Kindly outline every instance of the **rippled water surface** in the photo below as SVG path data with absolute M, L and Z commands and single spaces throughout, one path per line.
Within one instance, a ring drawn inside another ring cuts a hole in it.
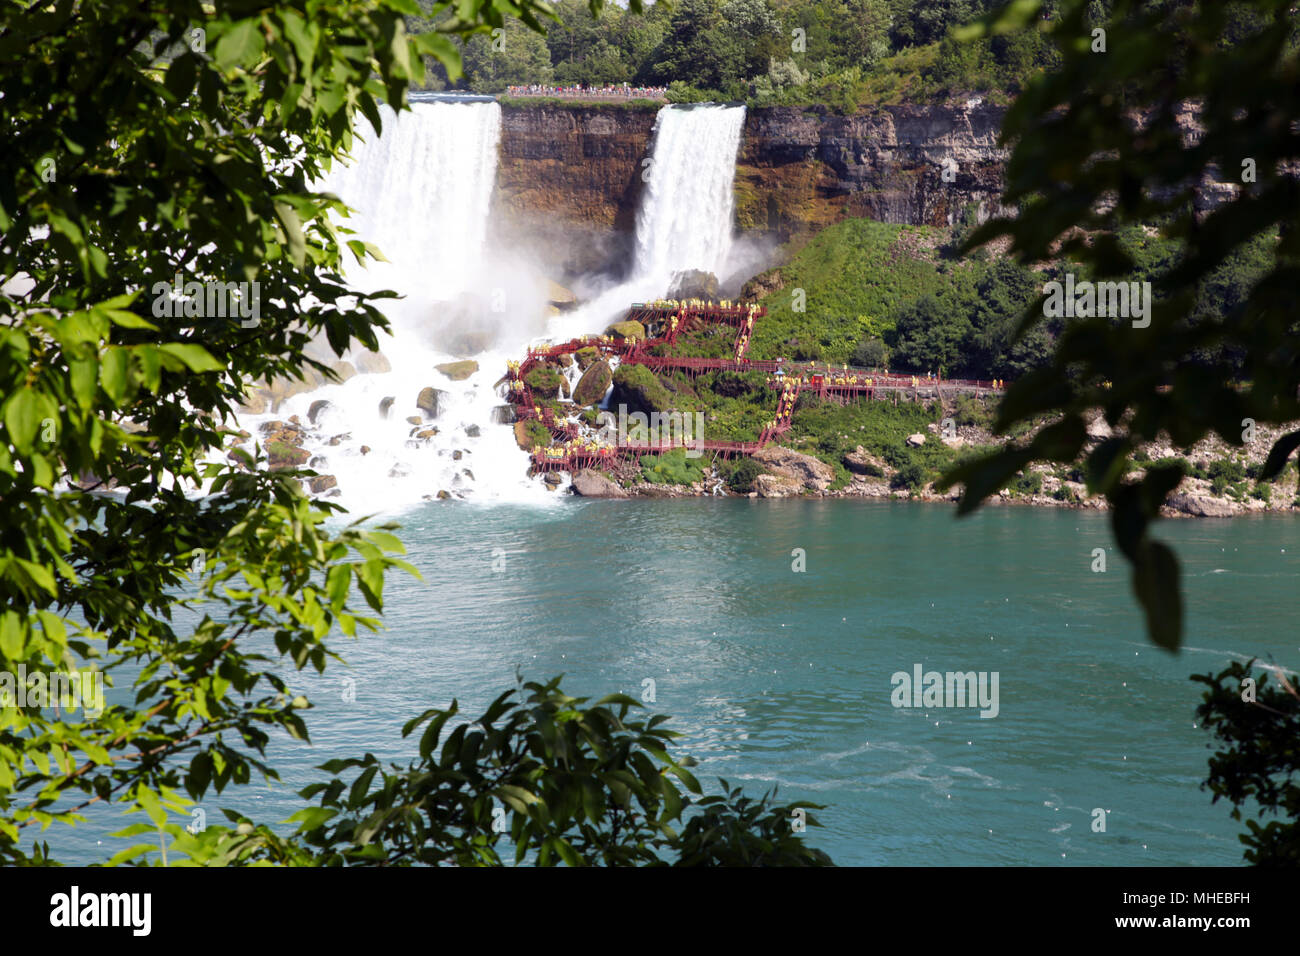
M 470 717 L 513 682 L 516 670 L 539 679 L 563 672 L 570 692 L 643 694 L 653 680 L 656 711 L 670 714 L 708 787 L 720 776 L 756 792 L 779 785 L 781 797 L 826 804 L 809 838 L 841 864 L 1235 864 L 1242 856 L 1228 809 L 1198 788 L 1206 772 L 1208 734 L 1193 725 L 1199 691 L 1187 676 L 1220 669 L 1238 655 L 1259 655 L 1295 667 L 1300 655 L 1293 617 L 1300 525 L 1286 518 L 1161 523 L 1183 562 L 1189 622 L 1186 650 L 1174 657 L 1149 645 L 1104 515 L 998 507 L 959 522 L 947 507 L 872 502 L 708 500 L 627 501 L 562 500 L 543 508 L 437 502 L 404 515 L 402 536 L 425 580 L 394 576 L 388 588 L 387 632 L 336 644 L 348 664 L 293 680 L 317 706 L 308 716 L 314 744 L 277 743 L 271 760 L 284 769 L 283 785 L 257 784 L 204 802 L 210 821 L 220 806 L 237 806 L 266 823 L 282 820 L 301 805 L 293 791 L 321 774 L 311 768 L 328 758 L 365 753 L 406 759 L 416 743 L 399 738 L 404 721 L 456 697 Z M 983 720 L 975 709 L 893 708 L 891 675 L 917 664 L 928 670 L 998 672 L 999 714 Z M 98 812 L 74 833 L 46 834 L 83 862 L 107 857 L 120 818 Z M 1091 832 L 1094 807 L 1109 810 L 1106 833 Z M 1108 549 L 1108 572 L 1090 571 L 1096 547 Z M 792 572 L 793 549 L 803 549 L 806 572 Z M 356 702 L 344 702 L 345 678 L 355 681 Z

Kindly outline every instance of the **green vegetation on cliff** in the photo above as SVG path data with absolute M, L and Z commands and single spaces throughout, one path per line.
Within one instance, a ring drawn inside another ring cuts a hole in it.
M 1051 344 L 1047 330 L 1017 344 L 1011 341 L 1019 316 L 1041 290 L 1042 276 L 1004 260 L 950 260 L 942 254 L 948 230 L 894 225 L 858 219 L 847 220 L 823 231 L 779 269 L 783 287 L 761 300 L 769 312 L 756 326 L 750 352 L 753 358 L 783 357 L 843 364 L 877 364 L 861 360 L 888 356 L 890 366 L 902 371 L 941 372 L 946 377 L 997 378 L 1017 375 L 1045 359 Z
M 642 12 L 606 4 L 596 18 L 587 0 L 558 0 L 544 36 L 510 19 L 499 37 L 480 32 L 462 43 L 464 75 L 454 85 L 477 92 L 500 93 L 515 85 L 584 86 L 622 85 L 666 87 L 672 101 L 746 100 L 755 105 L 826 103 L 845 113 L 905 96 L 914 101 L 984 91 L 1016 93 L 1030 75 L 1053 63 L 1053 52 L 1036 26 L 962 47 L 947 38 L 948 29 L 986 14 L 998 0 L 681 0 L 677 4 L 648 4 Z M 419 34 L 441 27 L 450 12 L 432 16 L 433 0 L 421 0 L 424 17 L 408 17 L 408 28 Z M 453 85 L 437 62 L 429 60 L 430 87 L 440 89 Z M 641 108 L 637 103 L 610 103 L 614 107 Z

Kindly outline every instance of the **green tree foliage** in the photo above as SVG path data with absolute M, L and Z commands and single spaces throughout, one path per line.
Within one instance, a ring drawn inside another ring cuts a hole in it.
M 87 804 L 110 801 L 149 818 L 126 834 L 179 835 L 166 814 L 213 791 L 277 775 L 264 753 L 274 734 L 307 739 L 306 700 L 290 691 L 286 675 L 333 658 L 332 637 L 380 627 L 385 573 L 395 567 L 414 573 L 390 527 L 326 529 L 338 507 L 305 497 L 297 472 L 269 470 L 257 455 L 238 467 L 222 458 L 233 411 L 252 382 L 328 369 L 303 354 L 311 340 L 325 340 L 339 356 L 353 343 L 374 347 L 385 321 L 376 304 L 392 294 L 358 295 L 341 278 L 344 254 L 363 260 L 377 251 L 327 217 L 343 204 L 311 186 L 350 145 L 361 117 L 380 127 L 380 102 L 401 108 L 428 55 L 455 78 L 461 66 L 452 36 L 502 26 L 499 8 L 473 1 L 416 39 L 406 34 L 404 17 L 422 13 L 411 0 L 258 3 L 181 0 L 159 7 L 120 0 L 27 4 L 7 0 L 0 8 L 0 124 L 7 138 L 0 159 L 0 491 L 5 514 L 0 546 L 0 675 L 97 670 L 118 692 L 97 717 L 0 693 L 0 861 L 47 862 L 33 834 L 53 824 L 74 824 Z M 260 831 L 268 860 L 314 859 L 301 841 Z M 170 310 L 168 289 L 176 278 L 197 284 L 204 308 Z M 260 313 L 238 315 L 229 283 L 259 283 Z M 789 846 L 777 823 L 761 814 L 749 820 L 778 858 Z M 523 0 L 511 14 L 535 27 L 545 8 Z M 204 840 L 236 839 L 255 829 L 243 821 L 232 831 L 216 827 Z
M 1232 5 L 1209 3 L 1152 4 L 1114 0 L 1105 23 L 1107 51 L 1095 53 L 1088 4 L 1064 1 L 1050 31 L 1060 49 L 1061 67 L 1036 79 L 1009 112 L 1002 135 L 1013 146 L 1004 201 L 1020 213 L 986 223 L 969 241 L 974 245 L 1009 236 L 1013 254 L 1026 263 L 1058 259 L 1079 263 L 1090 277 L 1130 280 L 1138 264 L 1121 239 L 1124 227 L 1156 224 L 1164 235 L 1184 244 L 1177 261 L 1159 273 L 1149 328 L 1107 317 L 1073 320 L 1062 332 L 1050 364 L 1015 381 L 1001 407 L 997 426 L 1005 430 L 1046 415 L 1057 419 L 1028 442 L 1013 442 L 998 454 L 960 468 L 948 479 L 965 484 L 960 509 L 969 513 L 1031 461 L 1086 462 L 1089 488 L 1108 497 L 1117 544 L 1133 565 L 1133 583 L 1154 642 L 1172 650 L 1182 642 L 1182 608 L 1178 562 L 1171 549 L 1149 535 L 1159 508 L 1184 477 L 1180 468 L 1152 467 L 1139 481 L 1126 478 L 1135 447 L 1166 434 L 1177 447 L 1188 447 L 1212 432 L 1236 447 L 1249 440 L 1249 422 L 1283 424 L 1300 418 L 1297 308 L 1300 190 L 1294 171 L 1300 158 L 1300 63 L 1297 58 L 1297 17 L 1285 0 L 1252 0 L 1256 28 L 1224 46 Z M 1267 271 L 1235 293 L 1236 307 L 1217 314 L 1197 315 L 1198 296 L 1239 249 L 1258 255 L 1261 242 L 1268 248 Z M 1240 187 L 1235 197 L 1208 212 L 1196 207 L 1201 182 L 1232 182 Z M 973 32 L 1008 30 L 1039 16 L 1039 4 L 1023 3 Z M 1300 443 L 1300 431 L 1278 440 L 1261 475 L 1274 478 Z M 1086 446 L 1085 414 L 1099 408 L 1115 434 L 1094 447 Z M 1030 308 L 1023 323 L 1027 330 L 1043 323 L 1042 309 Z M 1189 115 L 1201 126 L 1200 136 L 1186 136 Z
M 476 92 L 504 93 L 506 86 L 531 83 L 549 83 L 553 78 L 549 51 L 544 36 L 520 22 L 511 19 L 506 25 L 489 35 L 480 33 L 470 37 L 464 44 L 463 53 L 464 70 L 475 78 L 472 87 Z
M 1247 862 L 1261 866 L 1300 867 L 1300 695 L 1296 691 L 1300 678 L 1277 671 L 1271 683 L 1269 672 L 1255 669 L 1251 663 L 1236 662 L 1217 675 L 1197 675 L 1192 679 L 1208 686 L 1196 715 L 1202 727 L 1211 732 L 1222 747 L 1210 760 L 1210 776 L 1204 785 L 1212 792 L 1215 803 L 1222 798 L 1233 804 L 1232 819 L 1241 821 L 1244 807 L 1253 806 L 1259 818 L 1283 814 L 1285 820 L 1273 819 L 1262 825 L 1257 819 L 1247 820 L 1247 832 L 1240 836 Z
M 431 865 L 492 866 L 529 862 L 539 865 L 736 866 L 823 866 L 831 862 L 823 852 L 809 848 L 798 835 L 804 827 L 820 825 L 808 811 L 820 808 L 805 801 L 776 806 L 772 792 L 754 801 L 723 783 L 723 794 L 705 797 L 690 769 L 694 761 L 669 755 L 677 733 L 664 728 L 665 716 L 628 719 L 637 701 L 617 693 L 593 703 L 564 694 L 557 677 L 545 685 L 530 682 L 501 696 L 475 721 L 451 726 L 459 708 L 432 709 L 408 722 L 402 736 L 419 732 L 419 760 L 386 768 L 375 756 L 332 760 L 321 767 L 331 778 L 303 789 L 300 796 L 317 802 L 293 815 L 298 828 L 291 839 L 230 812 L 235 828 L 211 827 L 196 835 L 169 824 L 173 854 L 198 865 L 270 863 L 320 866 Z
M 880 101 L 868 87 L 878 71 L 881 82 L 910 82 L 910 67 L 889 57 L 912 50 L 929 50 L 923 78 L 924 95 L 962 95 L 973 90 L 1017 90 L 1025 77 L 1049 64 L 1051 49 L 1036 28 L 967 48 L 945 42 L 948 30 L 986 12 L 992 0 L 689 0 L 629 9 L 575 0 L 559 0 L 545 26 L 545 51 L 528 32 L 507 22 L 491 24 L 504 33 L 472 38 L 466 45 L 464 87 L 481 92 L 499 92 L 507 85 L 548 84 L 597 86 L 624 83 L 671 86 L 670 100 L 681 102 L 746 98 L 755 103 L 826 103 L 845 113 Z M 421 0 L 422 15 L 406 18 L 412 32 L 445 29 L 452 15 L 449 9 Z M 439 63 L 430 58 L 429 85 L 440 89 L 450 81 Z
M 961 360 L 961 346 L 973 331 L 967 314 L 946 309 L 934 296 L 927 295 L 902 306 L 895 314 L 895 327 L 896 343 L 894 354 L 895 363 L 901 368 L 913 371 L 938 371 L 956 368 Z
M 793 357 L 817 347 L 818 359 L 870 367 L 890 364 L 902 370 L 923 372 L 945 370 L 945 376 L 986 379 L 1017 376 L 1045 362 L 1052 346 L 1052 330 L 1044 326 L 1017 341 L 1015 334 L 1022 310 L 1039 295 L 1044 276 L 1007 259 L 938 260 L 912 247 L 918 238 L 928 245 L 945 233 L 933 229 L 899 226 L 863 220 L 846 220 L 822 231 L 780 269 L 785 288 L 764 298 L 769 313 L 756 327 L 751 354 L 760 358 Z M 792 289 L 806 290 L 805 311 L 796 311 Z

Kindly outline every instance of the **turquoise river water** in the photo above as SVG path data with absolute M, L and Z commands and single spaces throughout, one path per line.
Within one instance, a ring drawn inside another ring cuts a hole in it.
M 263 822 L 280 822 L 302 804 L 292 791 L 323 775 L 311 768 L 327 759 L 364 753 L 405 760 L 415 749 L 399 732 L 409 717 L 457 697 L 469 718 L 522 673 L 530 680 L 564 673 L 566 690 L 596 696 L 619 690 L 641 699 L 653 680 L 654 711 L 670 714 L 707 788 L 722 776 L 756 794 L 777 785 L 781 800 L 808 799 L 825 805 L 807 836 L 840 864 L 1232 865 L 1241 862 L 1238 827 L 1201 787 L 1211 738 L 1194 724 L 1200 692 L 1188 675 L 1219 670 L 1240 656 L 1258 656 L 1294 668 L 1300 660 L 1292 609 L 1300 560 L 1300 523 L 1286 517 L 1160 523 L 1158 534 L 1174 545 L 1183 565 L 1188 617 L 1186 648 L 1173 656 L 1150 645 L 1104 514 L 996 506 L 959 521 L 948 506 L 846 501 L 659 500 L 626 502 L 565 499 L 545 508 L 435 502 L 402 516 L 402 535 L 423 582 L 396 573 L 387 586 L 386 633 L 335 642 L 348 664 L 293 679 L 316 707 L 307 716 L 314 743 L 277 742 L 270 756 L 286 780 L 204 798 L 209 821 L 218 822 L 220 806 L 237 807 Z M 975 708 L 895 708 L 891 676 L 922 669 L 998 673 L 998 714 L 984 719 Z M 102 861 L 123 845 L 106 835 L 125 824 L 115 810 L 45 835 L 69 862 Z M 1092 832 L 1094 808 L 1108 810 L 1105 833 Z M 1108 571 L 1091 571 L 1098 547 L 1107 549 Z M 344 701 L 345 677 L 354 681 L 355 701 Z

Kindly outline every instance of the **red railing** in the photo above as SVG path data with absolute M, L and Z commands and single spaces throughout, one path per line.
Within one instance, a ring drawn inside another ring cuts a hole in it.
M 558 446 L 533 452 L 532 459 L 535 470 L 573 470 L 608 462 L 613 458 L 684 448 L 728 457 L 756 452 L 790 429 L 797 394 L 810 390 L 824 396 L 839 393 L 872 395 L 878 390 L 893 392 L 937 388 L 983 391 L 1000 390 L 1006 385 L 983 380 L 941 379 L 803 362 L 746 359 L 751 314 L 756 318 L 767 314 L 763 307 L 751 312 L 750 306 L 675 306 L 635 303 L 627 317 L 646 325 L 657 322 L 669 330 L 667 335 L 646 339 L 616 339 L 607 335 L 592 335 L 530 348 L 511 379 L 517 384 L 510 394 L 518 420 L 540 420 L 555 436 L 576 439 L 579 433 L 578 424 L 560 418 L 552 408 L 538 406 L 523 379 L 537 363 L 588 348 L 654 369 L 678 369 L 690 372 L 711 371 L 768 372 L 767 386 L 782 390 L 775 418 L 753 442 L 672 439 L 658 442 L 624 440 L 620 445 L 595 448 Z M 653 355 L 649 351 L 659 345 L 673 345 L 680 332 L 706 322 L 737 326 L 736 358 L 726 359 Z

